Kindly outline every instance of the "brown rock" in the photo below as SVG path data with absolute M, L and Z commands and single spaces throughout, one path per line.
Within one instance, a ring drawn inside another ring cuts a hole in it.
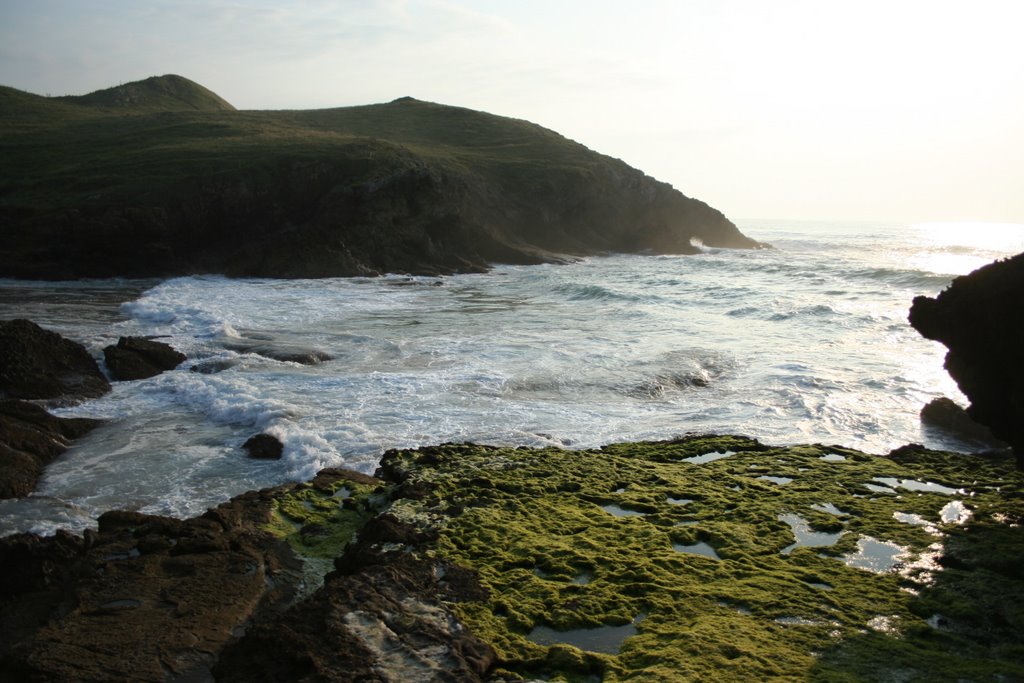
M 100 531 L 81 539 L 63 533 L 47 539 L 25 534 L 0 539 L 0 622 L 5 637 L 0 640 L 0 680 L 55 680 L 154 681 L 209 678 L 209 667 L 224 644 L 240 633 L 257 609 L 290 603 L 300 576 L 299 566 L 288 545 L 259 530 L 270 517 L 271 498 L 248 494 L 222 506 L 226 510 L 218 519 L 236 521 L 225 525 L 207 516 L 182 521 L 130 512 L 107 513 L 100 519 Z
M 44 466 L 66 450 L 72 441 L 99 425 L 102 421 L 83 418 L 57 418 L 39 406 L 19 400 L 5 399 L 0 401 L 0 498 L 22 497 L 32 492 Z
M 922 408 L 920 415 L 922 423 L 931 425 L 959 438 L 975 441 L 994 447 L 1006 447 L 1004 443 L 996 439 L 989 428 L 973 420 L 968 414 L 966 410 L 952 400 L 946 397 L 940 397 L 931 401 Z
M 461 627 L 444 602 L 485 599 L 486 594 L 472 571 L 404 550 L 381 551 L 382 538 L 411 540 L 422 536 L 420 529 L 404 528 L 395 518 L 385 518 L 385 528 L 365 535 L 347 554 L 360 559 L 341 562 L 347 569 L 329 574 L 322 589 L 275 619 L 256 624 L 245 636 L 225 649 L 213 671 L 218 681 L 278 681 L 282 680 L 351 681 L 420 681 L 455 682 L 482 681 L 495 660 L 494 650 Z M 363 530 L 372 532 L 380 517 Z
M 77 399 L 94 398 L 109 392 L 110 386 L 94 359 L 81 345 L 69 340 L 54 332 L 43 329 L 28 319 L 0 321 L 0 397 L 31 399 L 53 399 L 60 398 Z
M 283 452 L 283 444 L 275 437 L 269 434 L 261 433 L 250 438 L 243 444 L 243 448 L 248 452 L 249 457 L 259 459 L 281 459 Z
M 116 345 L 107 346 L 104 350 L 105 362 L 113 377 L 119 381 L 128 381 L 149 378 L 176 367 L 185 360 L 186 356 L 165 343 L 142 337 L 121 337 Z

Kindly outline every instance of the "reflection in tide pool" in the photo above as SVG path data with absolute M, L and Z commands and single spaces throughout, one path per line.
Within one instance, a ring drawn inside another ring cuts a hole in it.
M 618 654 L 625 640 L 630 637 L 637 634 L 636 624 L 643 620 L 644 615 L 640 615 L 630 623 L 618 626 L 607 626 L 559 631 L 545 625 L 536 626 L 527 636 L 529 640 L 537 644 L 547 646 L 559 644 L 567 644 L 589 652 L 595 652 L 614 655 Z
M 901 564 L 908 556 L 908 549 L 893 542 L 879 540 L 871 537 L 863 536 L 858 541 L 858 550 L 841 558 L 849 566 L 877 573 L 884 573 L 892 570 Z
M 781 550 L 781 554 L 789 554 L 796 548 L 801 546 L 814 547 L 827 547 L 835 544 L 844 532 L 821 532 L 812 530 L 808 522 L 797 514 L 784 514 L 779 516 L 779 520 L 785 522 L 790 526 L 796 541 Z
M 892 489 L 900 488 L 905 490 L 917 492 L 929 492 L 938 493 L 946 495 L 953 495 L 964 492 L 958 489 L 952 488 L 933 482 L 922 482 L 914 480 L 902 479 L 887 477 L 877 477 L 872 480 Z
M 700 455 L 683 458 L 679 461 L 694 464 L 704 464 L 735 455 L 735 451 L 723 451 L 721 452 L 711 452 Z
M 673 543 L 673 549 L 680 552 L 695 554 L 717 560 L 721 559 L 714 548 L 705 542 L 701 541 L 694 544 L 685 544 Z
M 943 523 L 963 524 L 972 516 L 972 512 L 966 507 L 962 501 L 957 500 L 948 503 L 940 510 L 940 518 Z

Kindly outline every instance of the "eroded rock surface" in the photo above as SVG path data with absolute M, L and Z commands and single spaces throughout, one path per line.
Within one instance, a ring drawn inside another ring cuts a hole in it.
M 966 410 L 971 418 L 989 427 L 995 436 L 1013 447 L 1020 465 L 1024 467 L 1024 304 L 1024 253 L 1011 258 L 987 265 L 968 275 L 956 278 L 949 287 L 934 298 L 916 297 L 910 310 L 909 321 L 925 338 L 941 341 L 948 349 L 944 367 L 972 403 Z
M 100 424 L 100 420 L 81 418 L 59 418 L 51 415 L 41 407 L 24 401 L 9 399 L 0 399 L 0 498 L 23 497 L 33 491 L 44 467 L 69 447 L 72 440 L 84 435 Z
M 299 574 L 298 563 L 288 544 L 259 529 L 272 515 L 271 492 L 248 493 L 202 516 L 184 521 L 129 512 L 110 512 L 99 518 L 99 533 L 88 532 L 83 539 L 61 534 L 46 539 L 24 533 L 0 539 L 0 608 L 5 636 L 0 643 L 0 678 L 7 680 L 68 680 L 159 681 L 203 673 L 213 662 L 218 651 L 241 630 L 257 609 L 273 609 L 293 598 Z
M 101 396 L 110 391 L 110 385 L 94 359 L 83 346 L 24 319 L 0 321 L 0 397 L 28 399 L 56 399 L 79 400 Z
M 23 535 L 0 540 L 0 615 L 7 638 L 0 641 L 0 679 L 321 681 L 706 680 L 877 680 L 897 671 L 907 680 L 1016 680 L 1024 677 L 1019 651 L 1024 599 L 1024 477 L 1005 456 L 973 457 L 906 446 L 880 458 L 833 445 L 771 447 L 740 436 L 695 436 L 667 442 L 614 444 L 593 452 L 448 444 L 386 453 L 376 477 L 325 469 L 312 482 L 248 493 L 193 520 L 179 521 L 126 512 L 103 515 L 98 533 L 42 539 Z

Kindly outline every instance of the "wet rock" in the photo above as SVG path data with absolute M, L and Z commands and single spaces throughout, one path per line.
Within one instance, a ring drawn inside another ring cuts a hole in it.
M 229 360 L 212 360 L 194 364 L 190 371 L 202 374 L 217 374 L 237 365 L 237 362 Z
M 956 278 L 949 287 L 934 298 L 920 296 L 915 298 L 909 314 L 910 322 L 924 337 L 942 342 L 949 350 L 945 362 L 945 368 L 971 402 L 966 413 L 976 421 L 989 427 L 995 436 L 1013 447 L 1020 465 L 1024 467 L 1024 306 L 1024 253 L 1011 258 L 987 265 L 968 275 Z
M 63 399 L 79 400 L 101 396 L 110 391 L 110 386 L 96 362 L 83 346 L 45 329 L 28 320 L 16 319 L 0 322 L 0 397 L 31 399 Z
M 269 434 L 261 433 L 249 438 L 242 446 L 248 453 L 249 457 L 259 459 L 281 459 L 283 452 L 283 445 L 279 439 Z
M 973 420 L 965 409 L 947 397 L 941 397 L 932 400 L 921 409 L 920 416 L 922 423 L 936 427 L 956 437 L 985 444 L 992 447 L 1006 447 L 1004 443 L 996 439 L 989 428 Z
M 461 626 L 445 603 L 486 598 L 474 572 L 406 550 L 385 550 L 382 538 L 424 539 L 421 529 L 405 528 L 393 518 L 386 518 L 385 529 L 372 533 L 379 519 L 366 526 L 358 544 L 345 554 L 360 558 L 357 562 L 341 562 L 349 571 L 331 573 L 320 591 L 276 619 L 254 625 L 239 641 L 226 647 L 213 671 L 218 681 L 318 680 L 323 681 L 481 681 L 496 659 L 493 650 Z
M 3 398 L 0 402 L 0 498 L 23 497 L 32 492 L 44 467 L 69 447 L 72 440 L 85 434 L 100 424 L 100 420 L 81 418 L 59 418 L 51 415 L 41 407 L 24 401 Z
M 23 534 L 0 539 L 0 601 L 4 638 L 0 640 L 0 680 L 96 680 L 119 681 L 207 680 L 217 652 L 241 630 L 258 609 L 274 610 L 291 602 L 300 579 L 299 565 L 288 544 L 260 530 L 271 516 L 272 498 L 246 494 L 218 508 L 210 515 L 182 521 L 130 512 L 107 513 L 100 520 L 100 532 L 89 534 L 89 541 L 63 534 L 45 538 Z
M 333 359 L 328 353 L 320 350 L 303 348 L 286 345 L 275 345 L 260 343 L 234 343 L 226 345 L 227 349 L 241 353 L 251 353 L 271 359 L 283 362 L 291 362 L 304 365 L 316 365 Z
M 186 356 L 165 343 L 142 337 L 121 337 L 116 345 L 107 346 L 104 350 L 104 356 L 107 367 L 117 381 L 128 381 L 149 378 L 173 369 L 186 360 Z

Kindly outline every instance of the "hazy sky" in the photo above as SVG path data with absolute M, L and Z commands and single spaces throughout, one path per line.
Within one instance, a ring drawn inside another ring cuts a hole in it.
M 405 95 L 534 121 L 601 152 L 618 157 L 737 218 L 1024 221 L 1024 0 L 676 0 L 591 1 L 351 0 L 0 0 L 0 83 L 41 94 L 78 94 L 154 75 L 177 73 L 209 87 L 239 108 L 259 109 L 332 107 L 386 101 Z

